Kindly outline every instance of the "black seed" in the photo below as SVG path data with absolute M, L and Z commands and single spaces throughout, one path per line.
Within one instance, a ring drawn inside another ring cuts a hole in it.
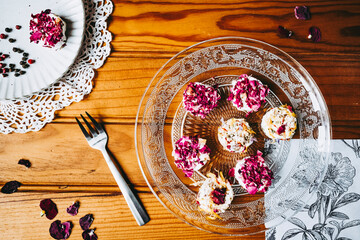
M 18 49 L 19 54 L 20 53 L 24 52 L 24 50 L 20 49 Z
M 17 77 L 21 75 L 18 73 L 13 74 L 16 76 L 14 77 Z
M 14 43 L 16 40 L 12 38 L 10 38 L 9 41 L 10 43 Z
M 7 77 L 9 75 L 4 73 L 2 75 L 3 77 Z
M 29 53 L 25 52 L 23 54 L 24 57 L 28 57 L 29 55 Z
M 15 47 L 11 50 L 13 50 L 13 52 L 18 52 L 19 49 Z
M 23 75 L 27 72 L 25 71 L 20 71 L 20 74 Z
M 23 65 L 26 64 L 26 63 L 27 62 L 23 61 L 18 62 L 21 64 L 19 65 Z
M 27 57 L 23 57 L 22 60 L 25 61 L 29 58 Z
M 27 64 L 24 64 L 22 67 L 26 69 L 27 68 L 31 65 Z
M 15 69 L 15 72 L 20 72 L 22 70 L 18 69 Z
M 10 69 L 11 68 L 14 68 L 15 66 L 15 64 L 9 64 Z
M 5 28 L 5 31 L 9 33 L 10 32 L 13 30 L 10 28 Z

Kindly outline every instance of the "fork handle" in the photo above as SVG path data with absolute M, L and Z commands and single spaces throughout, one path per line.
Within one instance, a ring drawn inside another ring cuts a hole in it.
M 139 226 L 141 226 L 147 223 L 150 219 L 147 213 L 128 185 L 127 183 L 122 176 L 119 169 L 118 168 L 114 163 L 110 156 L 109 155 L 106 149 L 101 150 L 101 151 L 107 163 L 109 168 L 119 187 L 132 213 Z

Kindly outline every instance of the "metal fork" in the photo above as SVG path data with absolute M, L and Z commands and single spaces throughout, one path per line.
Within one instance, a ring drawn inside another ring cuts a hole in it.
M 86 139 L 91 147 L 101 151 L 111 172 L 113 175 L 124 197 L 130 209 L 138 224 L 141 226 L 147 223 L 150 219 L 147 213 L 130 188 L 122 176 L 120 170 L 116 164 L 111 159 L 107 150 L 107 145 L 108 137 L 105 131 L 101 125 L 92 117 L 86 112 L 87 115 L 95 127 L 95 130 L 88 121 L 80 114 L 83 120 L 90 131 L 90 134 L 87 131 L 76 117 L 76 120 L 80 127 Z

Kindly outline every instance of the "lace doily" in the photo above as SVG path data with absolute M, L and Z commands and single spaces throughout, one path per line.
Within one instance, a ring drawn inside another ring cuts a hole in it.
M 83 44 L 79 54 L 74 63 L 63 77 L 49 87 L 38 92 L 28 97 L 18 100 L 6 100 L 0 101 L 0 132 L 7 134 L 12 132 L 25 133 L 31 131 L 37 131 L 53 120 L 55 111 L 70 105 L 73 102 L 78 102 L 82 100 L 85 95 L 90 93 L 92 89 L 92 80 L 94 76 L 94 70 L 102 66 L 105 60 L 109 55 L 111 50 L 110 45 L 112 38 L 111 34 L 107 29 L 107 19 L 113 11 L 113 3 L 109 0 L 84 0 L 85 14 L 85 26 Z

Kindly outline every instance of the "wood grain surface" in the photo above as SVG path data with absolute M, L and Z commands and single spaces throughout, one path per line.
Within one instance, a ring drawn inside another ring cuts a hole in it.
M 93 213 L 95 218 L 93 225 L 100 239 L 219 239 L 220 236 L 195 229 L 175 217 L 159 203 L 148 188 L 139 168 L 136 156 L 134 142 L 134 124 L 139 102 L 145 89 L 156 72 L 164 63 L 176 53 L 197 42 L 221 36 L 239 36 L 253 38 L 267 42 L 287 52 L 305 67 L 317 83 L 328 105 L 332 122 L 334 138 L 360 138 L 360 2 L 356 0 L 332 1 L 260 1 L 256 0 L 240 1 L 229 0 L 129 1 L 115 0 L 113 13 L 109 20 L 109 29 L 113 35 L 112 52 L 102 68 L 97 70 L 92 93 L 83 100 L 57 112 L 54 121 L 44 127 L 41 131 L 24 134 L 0 135 L 0 185 L 12 180 L 17 180 L 23 184 L 17 193 L 10 195 L 0 194 L 0 238 L 5 239 L 51 239 L 48 230 L 51 221 L 40 215 L 39 201 L 48 197 L 58 204 L 59 212 L 57 218 L 63 221 L 70 220 L 74 223 L 74 229 L 69 239 L 82 239 L 78 219 L 88 213 Z M 150 222 L 141 228 L 137 226 L 100 152 L 90 148 L 79 130 L 74 117 L 87 111 L 103 123 L 110 137 L 109 149 L 122 167 L 133 187 L 137 191 L 151 218 Z M 296 5 L 309 5 L 312 15 L 311 20 L 304 21 L 295 19 L 293 10 Z M 311 25 L 319 27 L 322 32 L 322 40 L 318 44 L 307 40 L 308 29 Z M 291 40 L 277 37 L 277 28 L 281 24 L 295 33 Z M 81 204 L 79 215 L 72 217 L 66 213 L 66 208 L 77 199 Z M 32 167 L 28 169 L 16 163 L 22 158 L 32 161 Z M 238 238 L 239 239 L 265 239 L 264 233 Z

